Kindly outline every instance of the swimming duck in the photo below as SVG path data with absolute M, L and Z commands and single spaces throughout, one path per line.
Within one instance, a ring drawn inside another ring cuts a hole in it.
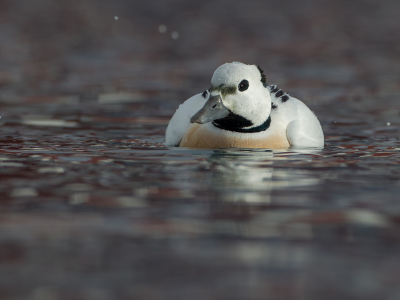
M 312 111 L 301 101 L 285 93 L 275 85 L 267 85 L 265 76 L 262 70 L 256 65 L 248 65 L 238 62 L 223 64 L 215 70 L 211 80 L 211 88 L 190 98 L 180 105 L 170 121 L 166 131 L 166 145 L 171 146 L 203 148 L 221 148 L 230 147 L 284 149 L 291 147 L 313 147 L 322 148 L 324 144 L 324 136 L 320 123 Z

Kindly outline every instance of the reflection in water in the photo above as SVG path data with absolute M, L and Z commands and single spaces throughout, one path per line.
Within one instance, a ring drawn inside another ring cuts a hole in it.
M 211 197 L 216 201 L 255 203 L 268 203 L 271 201 L 270 196 L 270 192 L 273 186 L 272 182 L 273 168 L 271 169 L 273 153 L 269 150 L 258 150 L 254 151 L 251 149 L 226 149 L 222 150 L 215 150 L 213 154 L 207 159 L 214 170 L 210 179 L 209 184 L 214 192 Z
M 240 202 L 251 203 L 271 203 L 271 191 L 278 189 L 314 185 L 320 183 L 320 178 L 318 178 L 309 171 L 305 170 L 280 169 L 276 170 L 273 165 L 275 160 L 287 160 L 294 159 L 296 152 L 276 151 L 261 149 L 229 149 L 207 150 L 186 150 L 175 148 L 178 152 L 187 151 L 193 155 L 201 155 L 205 160 L 201 165 L 211 171 L 207 182 L 209 188 L 214 192 L 209 195 L 215 201 Z M 311 149 L 308 153 L 316 153 L 316 150 Z M 275 153 L 284 154 L 284 156 L 276 156 Z M 302 149 L 301 154 L 306 153 L 306 149 Z M 181 178 L 176 178 L 179 183 Z
M 269 237 L 290 236 L 294 238 L 309 239 L 312 235 L 310 225 L 296 223 L 286 226 L 284 231 L 279 227 L 285 222 L 308 213 L 304 210 L 283 210 L 272 212 L 261 208 L 280 206 L 285 206 L 285 202 L 273 197 L 273 192 L 286 189 L 297 189 L 308 186 L 318 185 L 322 180 L 311 173 L 311 171 L 286 169 L 275 169 L 273 165 L 274 159 L 283 157 L 275 157 L 275 152 L 293 157 L 297 152 L 292 153 L 285 151 L 274 151 L 262 149 L 218 149 L 209 154 L 204 156 L 211 174 L 207 180 L 209 190 L 207 194 L 209 203 L 210 214 L 219 221 L 214 222 L 212 231 L 229 235 L 255 237 Z M 295 197 L 290 204 L 297 206 L 301 206 L 301 200 L 297 202 Z M 300 153 L 304 154 L 307 150 L 303 149 Z M 311 153 L 317 153 L 311 149 Z

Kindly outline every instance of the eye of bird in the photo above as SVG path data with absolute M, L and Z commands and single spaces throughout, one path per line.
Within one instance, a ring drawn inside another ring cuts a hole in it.
M 249 86 L 249 82 L 247 80 L 243 80 L 239 83 L 238 87 L 239 91 L 243 92 L 243 91 L 247 90 Z

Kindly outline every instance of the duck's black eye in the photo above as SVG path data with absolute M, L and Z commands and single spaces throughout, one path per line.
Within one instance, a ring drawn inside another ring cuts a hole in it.
M 243 80 L 239 83 L 238 87 L 239 91 L 243 92 L 243 91 L 247 90 L 249 86 L 249 82 L 247 80 Z

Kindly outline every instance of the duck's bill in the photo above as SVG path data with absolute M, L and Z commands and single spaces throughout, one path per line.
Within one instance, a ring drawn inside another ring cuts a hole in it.
M 203 124 L 219 119 L 226 117 L 230 113 L 228 109 L 223 105 L 220 95 L 211 96 L 210 94 L 210 97 L 205 104 L 190 120 L 191 123 L 196 123 Z

